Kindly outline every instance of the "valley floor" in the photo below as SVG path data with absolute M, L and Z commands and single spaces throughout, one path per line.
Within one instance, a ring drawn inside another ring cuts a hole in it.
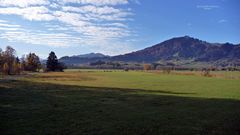
M 96 70 L 67 70 L 66 72 L 58 73 L 36 73 L 21 77 L 0 79 L 0 134 L 37 134 L 41 135 L 50 134 L 54 135 L 59 134 L 124 134 L 157 134 L 155 135 L 164 134 L 217 134 L 236 135 L 240 134 L 240 85 L 239 72 L 224 73 L 218 72 L 212 73 L 214 77 L 203 77 L 200 73 L 186 72 L 175 72 L 168 74 L 157 72 L 129 71 L 129 72 L 109 70 L 110 71 Z

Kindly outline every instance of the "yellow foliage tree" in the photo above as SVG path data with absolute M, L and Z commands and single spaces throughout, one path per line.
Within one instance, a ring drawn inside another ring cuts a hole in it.
M 9 63 L 4 63 L 3 68 L 3 73 L 7 75 L 11 74 L 10 73 L 10 68 L 8 64 Z
M 149 64 L 144 64 L 143 66 L 144 70 L 151 70 L 151 65 Z
M 13 65 L 13 70 L 14 74 L 20 74 L 21 70 L 21 66 L 20 63 L 14 62 Z

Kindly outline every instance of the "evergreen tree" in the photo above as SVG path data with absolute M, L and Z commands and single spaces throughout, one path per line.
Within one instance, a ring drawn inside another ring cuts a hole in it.
M 47 71 L 57 71 L 58 69 L 59 64 L 58 61 L 57 57 L 53 51 L 52 52 L 51 51 L 47 60 Z
M 46 67 L 46 71 L 64 71 L 62 70 L 66 68 L 64 64 L 58 61 L 57 57 L 54 52 L 50 52 L 49 56 L 47 60 Z
M 16 56 L 15 62 L 18 64 L 20 64 L 20 59 L 17 57 Z

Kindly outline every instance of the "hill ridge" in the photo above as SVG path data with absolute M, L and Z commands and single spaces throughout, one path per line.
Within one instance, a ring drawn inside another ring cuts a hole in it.
M 162 61 L 176 61 L 180 61 L 197 62 L 206 62 L 210 63 L 213 62 L 219 65 L 223 64 L 227 64 L 231 63 L 238 64 L 240 63 L 240 44 L 232 44 L 227 42 L 225 43 L 211 43 L 188 36 L 183 36 L 181 37 L 175 37 L 154 45 L 141 50 L 121 55 L 112 56 L 112 57 L 104 55 L 103 57 L 86 58 L 70 57 L 62 57 L 60 60 L 67 63 L 76 63 L 80 64 L 87 63 L 99 60 L 110 61 L 115 61 L 145 63 L 150 63 Z

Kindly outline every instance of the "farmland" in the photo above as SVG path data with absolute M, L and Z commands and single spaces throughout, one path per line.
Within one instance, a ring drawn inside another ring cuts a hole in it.
M 203 77 L 200 72 L 172 72 L 168 74 L 157 72 L 132 71 L 126 72 L 118 70 L 66 70 L 65 72 L 47 73 L 32 73 L 18 77 L 4 78 L 0 79 L 0 131 L 4 134 L 137 134 L 222 134 L 240 134 L 240 72 L 211 72 L 212 77 Z

